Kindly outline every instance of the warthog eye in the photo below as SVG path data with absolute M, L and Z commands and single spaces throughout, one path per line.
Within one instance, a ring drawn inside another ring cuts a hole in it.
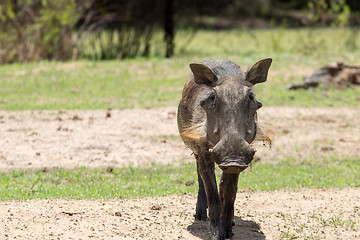
M 216 100 L 216 94 L 217 93 L 213 92 L 209 94 L 208 97 L 201 101 L 200 104 L 203 108 L 213 108 L 215 106 Z
M 255 99 L 255 94 L 254 93 L 250 93 L 249 95 L 249 99 L 252 101 L 256 100 Z
M 215 101 L 215 97 L 216 97 L 214 93 L 213 93 L 208 97 L 208 101 L 213 102 Z
M 250 101 L 250 108 L 254 109 L 258 109 L 262 107 L 262 104 L 255 99 L 255 95 L 254 93 L 250 93 L 248 96 L 248 97 Z

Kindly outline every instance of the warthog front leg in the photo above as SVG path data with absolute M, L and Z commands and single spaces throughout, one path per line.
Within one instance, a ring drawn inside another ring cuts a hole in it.
M 198 193 L 196 207 L 195 220 L 205 221 L 208 220 L 207 214 L 207 210 L 208 206 L 207 201 L 206 194 L 202 178 L 201 177 L 199 170 L 198 156 L 196 154 L 195 156 L 197 164 L 197 171 L 199 188 Z
M 236 196 L 237 190 L 238 178 L 239 174 L 223 173 L 219 186 L 220 192 L 220 197 L 222 205 L 220 220 L 221 225 L 219 231 L 219 239 L 224 239 L 233 237 L 234 235 L 232 231 L 232 228 L 234 216 L 234 203 Z
M 209 210 L 210 226 L 213 240 L 219 240 L 219 235 L 220 219 L 221 205 L 220 198 L 218 193 L 216 180 L 214 172 L 215 163 L 211 161 L 207 157 L 199 156 L 197 163 L 198 171 L 201 177 L 205 189 Z

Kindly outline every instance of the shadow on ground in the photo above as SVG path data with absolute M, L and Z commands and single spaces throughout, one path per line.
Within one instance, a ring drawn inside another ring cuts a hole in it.
M 261 230 L 259 224 L 253 221 L 250 221 L 244 220 L 239 217 L 235 216 L 234 218 L 235 226 L 233 226 L 233 231 L 235 235 L 232 239 L 235 240 L 262 240 L 266 239 L 265 235 L 264 234 Z M 202 239 L 206 240 L 211 239 L 209 221 L 195 221 L 190 225 L 188 226 L 187 230 L 193 235 Z

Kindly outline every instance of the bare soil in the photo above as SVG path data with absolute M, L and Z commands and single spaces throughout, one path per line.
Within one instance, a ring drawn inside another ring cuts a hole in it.
M 161 163 L 178 164 L 185 161 L 194 161 L 190 151 L 184 147 L 177 133 L 175 108 L 158 108 L 154 109 L 67 111 L 0 111 L 0 171 L 10 171 L 14 169 L 38 169 L 60 167 L 71 169 L 77 166 L 95 167 L 146 166 L 154 162 Z M 0 239 L 172 239 L 209 239 L 209 222 L 194 222 L 195 197 L 190 195 L 174 196 L 135 199 L 95 200 L 67 200 L 61 199 L 0 202 Z M 249 190 L 244 190 L 237 195 L 235 215 L 235 239 L 295 239 L 360 239 L 360 189 L 348 189 L 339 190 L 314 190 L 267 192 L 253 193 Z M 319 159 L 332 156 L 345 157 L 360 157 L 360 108 L 313 108 L 265 107 L 259 111 L 259 122 L 275 132 L 274 141 L 271 148 L 256 144 L 258 160 L 274 163 L 289 156 L 299 159 Z
M 184 161 L 193 161 L 190 150 L 185 148 L 178 134 L 176 123 L 176 108 L 155 108 L 153 109 L 97 110 L 79 111 L 0 111 L 0 171 L 7 171 L 15 169 L 44 168 L 62 167 L 67 168 L 73 168 L 77 166 L 96 167 L 145 166 L 151 163 L 161 163 L 178 164 Z M 265 107 L 259 110 L 259 123 L 275 132 L 273 148 L 263 147 L 261 143 L 254 144 L 258 151 L 256 155 L 261 161 L 276 161 L 287 156 L 293 156 L 298 159 L 309 158 L 321 158 L 325 156 L 360 156 L 360 108 L 305 108 L 283 107 Z
M 181 196 L 173 195 L 165 197 L 147 198 L 125 200 L 121 199 L 107 201 L 101 200 L 67 200 L 61 199 L 0 202 L 0 239 L 6 239 L 205 239 L 210 239 L 209 226 L 209 221 L 194 221 L 193 216 L 196 201 L 194 196 L 186 195 Z M 306 190 L 295 192 L 286 191 L 253 193 L 246 190 L 238 194 L 235 205 L 235 224 L 233 228 L 235 235 L 234 239 L 258 240 L 265 239 L 292 239 L 296 238 L 301 239 L 360 239 L 360 233 L 360 189 L 345 189 L 341 190 Z

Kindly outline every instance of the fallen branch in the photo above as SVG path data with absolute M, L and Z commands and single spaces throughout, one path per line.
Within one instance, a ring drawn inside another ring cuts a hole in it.
M 31 191 L 34 187 L 40 180 L 40 177 L 37 178 L 37 179 L 27 191 L 27 193 L 30 193 Z
M 291 85 L 286 89 L 292 90 L 301 89 L 316 88 L 321 84 L 329 88 L 347 88 L 351 86 L 356 86 L 354 85 L 360 86 L 360 66 L 351 65 L 347 65 L 340 62 L 338 62 L 333 64 L 325 66 L 321 68 L 316 70 L 311 76 L 305 77 L 303 83 L 296 83 Z

